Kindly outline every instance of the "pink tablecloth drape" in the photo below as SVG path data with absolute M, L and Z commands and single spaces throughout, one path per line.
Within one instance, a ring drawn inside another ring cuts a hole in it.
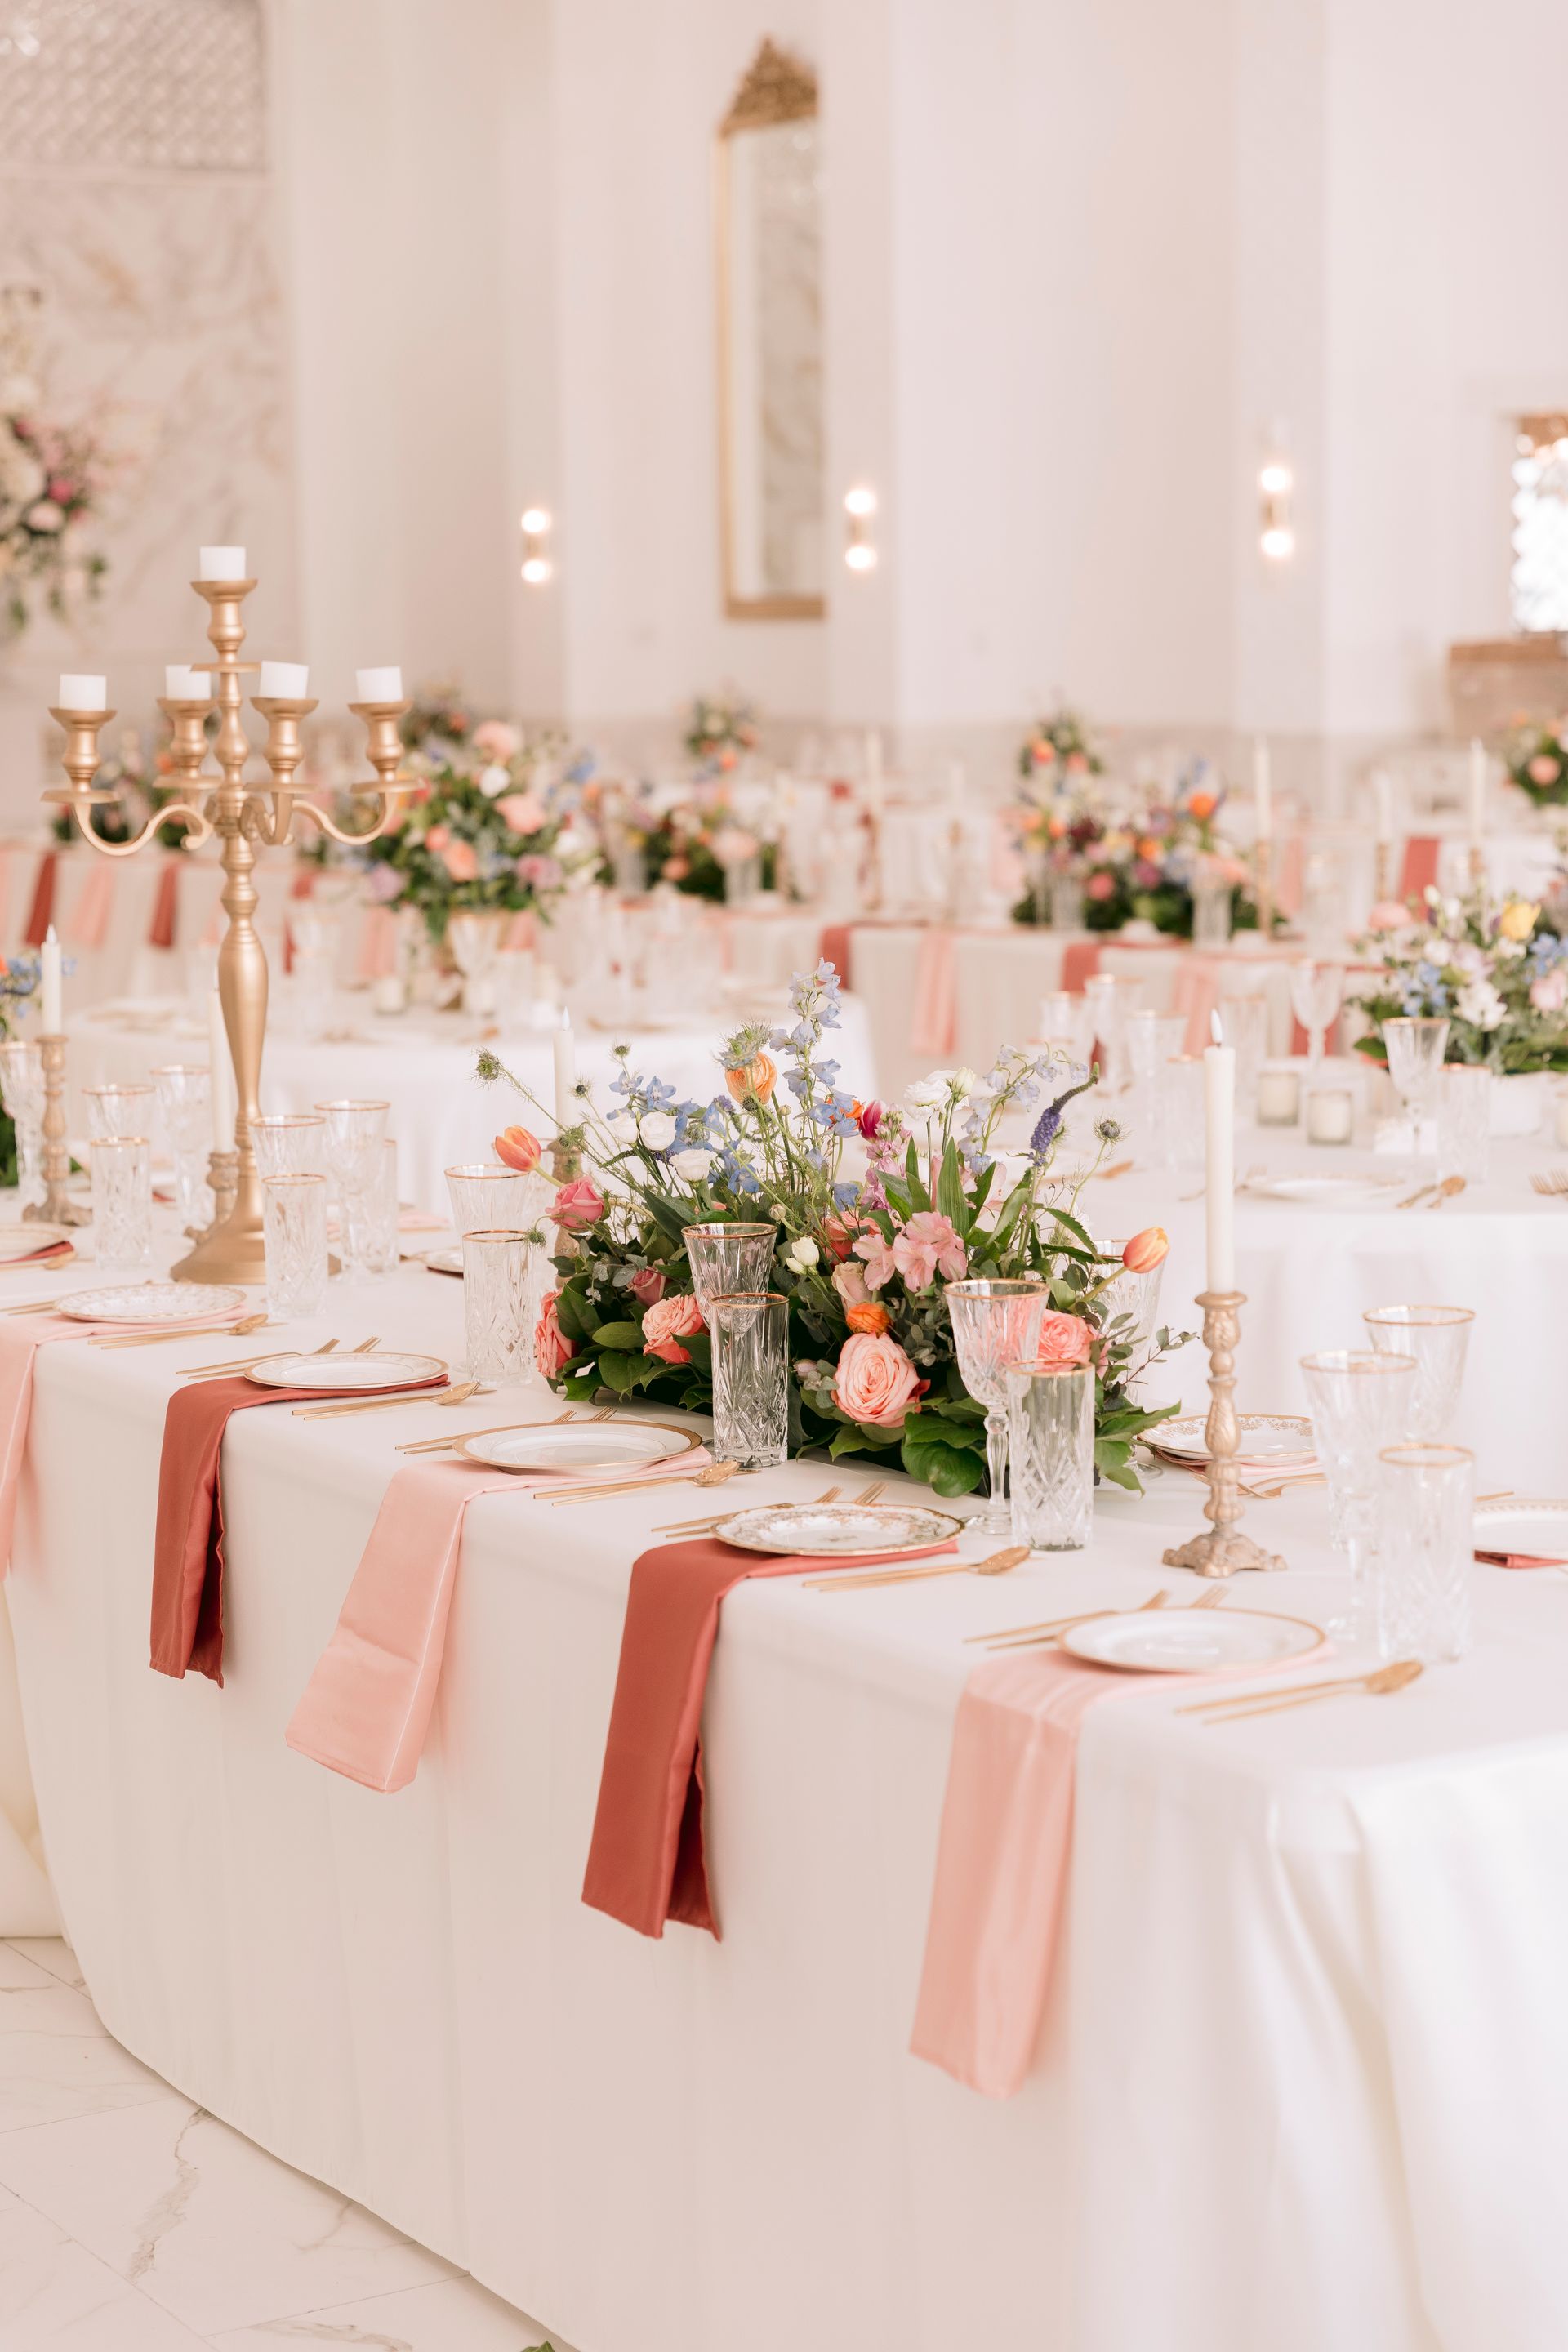
M 64 937 L 70 945 L 85 950 L 102 949 L 107 937 L 118 877 L 117 869 L 106 861 L 98 858 L 85 877 L 70 916 L 64 926 Z
M 956 965 L 954 932 L 945 927 L 934 927 L 922 933 L 918 953 L 915 994 L 910 1040 L 913 1051 L 944 1061 L 953 1053 L 956 1037 Z
M 1420 898 L 1428 887 L 1436 885 L 1440 845 L 1436 836 L 1412 835 L 1405 842 L 1397 896 L 1403 898 Z

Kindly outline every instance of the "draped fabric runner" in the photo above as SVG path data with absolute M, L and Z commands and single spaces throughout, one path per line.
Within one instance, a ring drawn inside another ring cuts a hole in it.
M 712 1538 L 667 1544 L 642 1553 L 634 1563 L 583 1901 L 647 1936 L 659 1938 L 668 1919 L 720 1932 L 710 1896 L 703 1844 L 704 1786 L 700 1726 L 707 1682 L 724 1596 L 742 1580 L 917 1559 L 953 1551 L 952 1543 L 899 1555 L 873 1553 L 847 1558 L 763 1558 L 741 1553 Z
M 388 1487 L 332 1633 L 287 1727 L 287 1744 L 327 1768 L 384 1793 L 398 1790 L 415 1778 L 438 1685 L 466 1508 L 478 1495 L 522 1487 L 541 1496 L 599 1483 L 596 1475 L 493 1472 L 465 1459 L 406 1463 Z M 711 1461 L 707 1448 L 700 1447 L 651 1467 L 646 1475 L 656 1479 L 689 1475 Z
M 851 961 L 851 941 L 852 927 L 846 923 L 825 925 L 819 938 L 819 958 L 833 964 L 843 988 L 850 990 L 853 986 Z
M 53 915 L 58 859 L 57 852 L 49 851 L 41 860 L 38 867 L 32 904 L 24 936 L 25 945 L 40 948 L 45 941 Z
M 63 928 L 68 943 L 86 950 L 101 949 L 105 943 L 111 917 L 117 877 L 115 869 L 105 861 L 98 860 L 84 878 L 72 912 Z
M 1437 881 L 1440 844 L 1436 836 L 1411 835 L 1405 842 L 1397 896 L 1403 898 L 1420 896 Z
M 193 1669 L 219 1684 L 223 1682 L 221 1445 L 228 1417 L 237 1411 L 258 1405 L 364 1395 L 363 1389 L 263 1388 L 240 1375 L 195 1384 L 170 1396 L 161 1453 L 151 1612 L 151 1664 L 153 1670 L 179 1678 Z M 444 1371 L 438 1379 L 377 1392 L 377 1396 L 449 1385 Z
M 178 892 L 179 866 L 175 858 L 165 859 L 159 878 L 158 888 L 149 929 L 148 943 L 153 948 L 170 950 L 174 946 Z
M 944 1060 L 953 1052 L 957 1024 L 955 943 L 953 933 L 944 927 L 927 929 L 920 941 L 917 963 L 915 998 L 910 1034 L 910 1047 L 916 1053 L 931 1054 Z
M 1062 963 L 1060 985 L 1064 991 L 1076 994 L 1083 993 L 1087 981 L 1099 972 L 1102 942 L 1097 939 L 1071 941 L 1065 948 Z
M 397 971 L 399 925 L 392 908 L 384 906 L 366 907 L 362 920 L 356 953 L 356 978 L 363 982 L 390 976 Z

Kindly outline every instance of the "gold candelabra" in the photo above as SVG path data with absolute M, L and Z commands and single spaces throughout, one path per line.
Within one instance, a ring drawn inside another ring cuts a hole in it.
M 1204 1342 L 1209 1352 L 1211 1403 L 1205 1429 L 1208 1457 L 1205 1473 L 1210 1494 L 1203 1510 L 1211 1528 L 1163 1554 L 1165 1565 L 1189 1569 L 1208 1578 L 1226 1577 L 1239 1570 L 1276 1570 L 1286 1566 L 1282 1559 L 1268 1552 L 1237 1528 L 1244 1513 L 1237 1456 L 1240 1431 L 1234 1403 L 1236 1349 L 1239 1339 L 1239 1309 L 1246 1297 L 1237 1291 L 1205 1291 L 1194 1301 L 1204 1309 Z
M 269 731 L 263 751 L 271 777 L 266 784 L 247 785 L 243 775 L 254 748 L 241 722 L 241 677 L 259 667 L 238 658 L 246 635 L 240 607 L 258 582 L 202 580 L 190 583 L 210 607 L 207 635 L 216 656 L 199 666 L 215 677 L 220 724 L 212 746 L 221 774 L 204 776 L 206 720 L 215 698 L 159 698 L 174 731 L 173 761 L 180 796 L 157 812 L 135 837 L 121 844 L 105 841 L 93 828 L 92 809 L 122 797 L 92 782 L 100 764 L 97 738 L 114 712 L 56 708 L 50 713 L 67 734 L 62 761 L 69 783 L 45 791 L 45 802 L 69 809 L 83 840 L 106 856 L 129 857 L 142 849 L 165 824 L 180 819 L 190 826 L 187 847 L 218 835 L 225 882 L 221 901 L 228 920 L 218 958 L 218 983 L 237 1097 L 232 1197 L 222 1187 L 215 1222 L 173 1270 L 176 1278 L 200 1282 L 259 1283 L 265 1275 L 261 1190 L 249 1130 L 256 1117 L 268 997 L 268 961 L 254 919 L 258 899 L 253 879 L 257 845 L 278 847 L 290 842 L 295 814 L 305 815 L 333 839 L 350 845 L 376 838 L 416 779 L 403 775 L 399 719 L 411 705 L 405 700 L 353 703 L 349 708 L 365 723 L 372 776 L 350 786 L 352 794 L 375 803 L 373 824 L 349 833 L 294 783 L 302 755 L 301 724 L 318 706 L 315 698 L 252 698 Z

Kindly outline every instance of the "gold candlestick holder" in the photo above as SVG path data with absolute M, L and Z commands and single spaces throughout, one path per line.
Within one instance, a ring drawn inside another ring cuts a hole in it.
M 216 679 L 216 695 L 208 699 L 163 698 L 160 706 L 174 726 L 175 771 L 183 792 L 127 843 L 108 843 L 93 828 L 92 808 L 121 794 L 93 787 L 99 766 L 98 733 L 113 713 L 53 709 L 68 739 L 62 761 L 68 781 L 44 793 L 46 802 L 68 808 L 82 839 L 106 856 L 132 856 L 171 820 L 188 824 L 187 848 L 218 835 L 225 881 L 221 902 L 228 920 L 218 958 L 219 990 L 237 1094 L 232 1193 L 227 1192 L 226 1153 L 215 1153 L 213 1186 L 219 1206 L 213 1224 L 173 1270 L 175 1278 L 213 1283 L 260 1283 L 265 1274 L 261 1192 L 249 1131 L 256 1117 L 268 995 L 268 961 L 254 921 L 258 900 L 253 877 L 257 846 L 280 847 L 290 842 L 295 816 L 304 814 L 332 839 L 350 845 L 381 835 L 418 779 L 403 774 L 399 719 L 411 706 L 405 700 L 350 706 L 365 721 L 373 776 L 352 786 L 353 799 L 371 801 L 369 825 L 350 832 L 294 783 L 302 751 L 300 725 L 317 706 L 312 698 L 261 698 L 253 703 L 268 727 L 264 752 L 270 781 L 248 785 L 243 774 L 254 750 L 241 720 L 241 677 L 258 667 L 238 658 L 246 636 L 241 607 L 258 583 L 252 580 L 191 583 L 209 608 L 207 635 L 216 657 L 204 656 L 199 669 Z M 219 772 L 205 775 L 206 725 L 215 699 L 221 719 L 211 748 Z
M 66 1038 L 61 1034 L 41 1036 L 38 1042 L 44 1076 L 45 1105 L 42 1122 L 44 1200 L 23 1209 L 23 1219 L 67 1226 L 80 1226 L 90 1223 L 90 1208 L 68 1195 L 69 1151 L 66 1141 L 68 1126 L 65 1104 Z
M 214 1218 L 210 1226 L 186 1228 L 188 1238 L 198 1241 L 215 1227 L 223 1223 L 234 1210 L 237 1191 L 238 1155 L 235 1150 L 223 1150 L 216 1148 L 209 1152 L 207 1182 L 214 1200 Z
M 1388 901 L 1392 888 L 1392 845 L 1385 839 L 1380 839 L 1375 843 L 1374 858 L 1374 898 L 1380 904 Z
M 1244 1513 L 1236 1459 L 1240 1433 L 1234 1403 L 1236 1349 L 1239 1339 L 1239 1311 L 1246 1296 L 1237 1291 L 1199 1293 L 1196 1302 L 1204 1310 L 1203 1339 L 1209 1352 L 1211 1403 L 1206 1426 L 1208 1499 L 1204 1507 L 1210 1529 L 1163 1553 L 1164 1565 L 1187 1569 L 1207 1578 L 1226 1577 L 1240 1570 L 1277 1570 L 1287 1564 L 1237 1530 Z
M 1468 875 L 1471 887 L 1478 887 L 1485 884 L 1487 877 L 1487 866 L 1484 845 L 1479 842 L 1472 842 L 1469 846 L 1468 860 Z

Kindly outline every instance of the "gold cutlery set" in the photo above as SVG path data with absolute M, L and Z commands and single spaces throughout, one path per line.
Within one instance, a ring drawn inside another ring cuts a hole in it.
M 1467 1189 L 1467 1180 L 1458 1174 L 1449 1176 L 1421 1186 L 1394 1204 L 1399 1209 L 1410 1208 L 1419 1205 L 1428 1210 L 1437 1209 Z

